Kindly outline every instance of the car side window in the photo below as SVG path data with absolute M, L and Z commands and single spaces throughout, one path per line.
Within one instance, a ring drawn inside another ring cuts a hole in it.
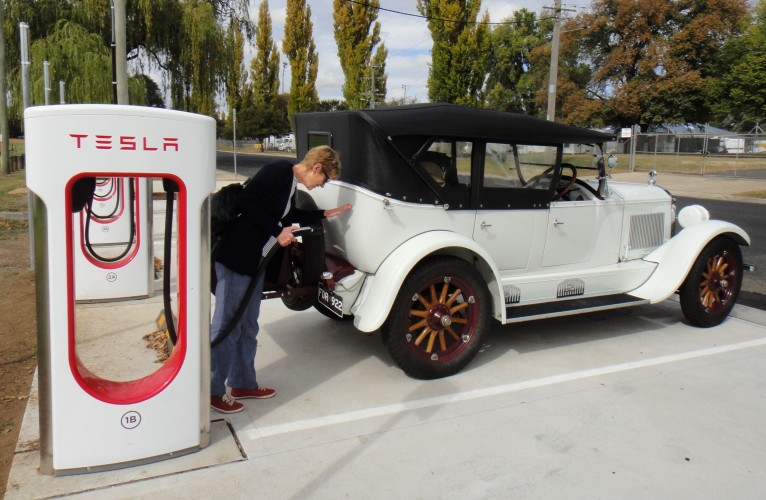
M 431 179 L 438 188 L 440 198 L 453 209 L 466 209 L 470 207 L 471 183 L 471 166 L 473 146 L 473 142 L 445 139 L 433 139 L 426 150 L 417 155 L 415 162 Z
M 484 173 L 482 186 L 488 188 L 526 188 L 547 191 L 550 187 L 556 155 L 556 148 L 552 147 L 523 145 L 516 145 L 497 143 L 487 143 L 485 147 Z
M 525 188 L 547 191 L 550 189 L 553 178 L 557 153 L 557 147 L 541 146 L 517 145 L 519 168 L 519 176 Z
M 556 172 L 555 163 L 558 151 L 556 147 L 499 143 L 487 143 L 484 148 L 484 158 L 478 206 L 484 209 L 529 208 L 545 208 L 549 202 L 551 185 Z
M 523 187 L 522 179 L 519 174 L 519 164 L 515 146 L 507 144 L 493 143 L 487 143 L 485 147 L 484 174 L 481 186 L 489 188 L 519 188 Z
M 434 140 L 426 151 L 418 156 L 417 163 L 433 180 L 438 187 L 453 187 L 457 186 L 470 187 L 472 143 L 463 141 Z

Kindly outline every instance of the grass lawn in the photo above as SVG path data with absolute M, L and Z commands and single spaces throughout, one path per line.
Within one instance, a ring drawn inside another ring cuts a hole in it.
M 21 170 L 8 175 L 0 175 L 0 211 L 19 212 L 27 211 L 28 205 L 25 181 L 25 171 Z

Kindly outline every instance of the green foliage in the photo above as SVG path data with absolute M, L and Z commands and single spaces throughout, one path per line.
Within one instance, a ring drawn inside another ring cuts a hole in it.
M 232 19 L 229 23 L 226 33 L 224 44 L 228 62 L 228 69 L 224 77 L 224 86 L 226 90 L 226 100 L 229 110 L 235 109 L 240 110 L 246 89 L 247 76 L 244 63 L 244 37 L 238 19 Z M 227 119 L 227 126 L 231 129 L 231 119 Z
M 349 108 L 345 101 L 337 100 L 339 99 L 329 99 L 325 100 L 321 100 L 318 105 L 317 111 L 329 111 L 348 110 Z
M 30 61 L 50 61 L 50 73 L 66 83 L 66 91 L 65 95 L 67 102 L 88 103 L 113 103 L 111 57 L 108 47 L 104 45 L 99 35 L 88 31 L 80 25 L 66 20 L 59 20 L 48 37 L 34 41 L 30 47 Z M 30 64 L 30 76 L 32 100 L 31 104 L 43 104 L 43 66 L 39 64 Z M 59 102 L 59 92 L 58 85 L 52 87 L 52 102 Z
M 290 129 L 287 120 L 287 111 L 282 102 L 278 97 L 279 83 L 280 56 L 277 46 L 272 39 L 272 24 L 267 0 L 263 0 L 259 8 L 259 13 L 255 33 L 256 51 L 250 65 L 250 85 L 246 86 L 245 92 L 247 97 L 240 107 L 242 120 L 240 121 L 239 136 L 244 137 L 263 137 L 268 135 L 281 133 Z
M 488 26 L 489 14 L 485 12 L 480 23 L 476 22 L 479 9 L 481 4 L 480 0 L 418 0 L 417 5 L 418 11 L 428 19 L 428 25 L 433 41 L 431 66 L 428 79 L 428 93 L 430 101 L 449 102 L 471 105 L 480 105 L 482 101 L 481 93 L 487 70 L 488 55 L 490 43 Z
M 766 122 L 766 0 L 760 0 L 756 6 L 752 20 L 741 37 L 727 40 L 718 55 L 716 68 L 720 74 L 720 78 L 712 80 L 707 90 L 707 102 L 719 122 L 733 127 L 741 131 L 748 132 L 756 125 Z
M 296 112 L 315 110 L 319 101 L 316 89 L 316 81 L 318 69 L 318 56 L 313 38 L 313 25 L 311 21 L 311 8 L 307 5 L 305 0 L 287 0 L 285 32 L 282 44 L 282 50 L 286 54 L 290 64 L 291 76 L 290 101 L 288 107 L 288 113 L 290 121 Z
M 538 22 L 536 14 L 525 9 L 519 9 L 512 17 L 503 20 L 504 24 L 497 25 L 490 34 L 489 70 L 485 86 L 486 107 L 494 109 L 537 115 L 540 109 L 535 100 L 535 93 L 544 83 L 535 79 L 534 75 L 540 72 L 533 72 L 533 50 L 547 43 L 542 25 Z M 547 61 L 540 61 L 547 68 Z
M 387 78 L 385 71 L 387 52 L 380 39 L 380 24 L 377 20 L 380 0 L 371 0 L 366 3 L 354 3 L 343 0 L 333 0 L 334 31 L 341 66 L 345 77 L 343 88 L 344 99 L 355 109 L 368 107 L 373 99 L 376 104 L 385 100 Z
M 163 75 L 163 83 L 169 87 L 173 107 L 215 116 L 215 96 L 231 84 L 231 58 L 220 56 L 231 48 L 224 27 L 236 19 L 238 28 L 247 37 L 252 36 L 253 29 L 247 9 L 249 0 L 126 0 L 127 51 L 124 57 L 135 60 L 141 53 L 149 67 L 138 70 L 158 69 Z M 31 71 L 36 89 L 35 103 L 40 103 L 42 61 L 38 56 L 48 57 L 55 69 L 51 76 L 53 81 L 65 80 L 67 102 L 111 102 L 111 66 L 109 52 L 111 41 L 111 19 L 110 0 L 3 0 L 6 8 L 5 31 L 8 54 L 8 72 L 12 95 L 20 95 L 18 23 L 25 20 L 30 26 Z M 129 80 L 130 101 L 134 104 L 158 103 L 159 92 L 143 76 Z M 15 99 L 14 118 L 20 118 L 20 99 Z M 54 56 L 68 56 L 56 62 Z

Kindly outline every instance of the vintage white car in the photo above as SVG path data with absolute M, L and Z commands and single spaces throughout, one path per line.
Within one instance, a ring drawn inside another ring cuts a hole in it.
M 687 207 L 677 215 L 673 197 L 650 178 L 647 184 L 610 183 L 608 171 L 616 159 L 604 147 L 614 136 L 522 115 L 443 104 L 423 104 L 399 107 L 295 115 L 298 158 L 311 147 L 325 143 L 340 151 L 343 164 L 341 179 L 299 196 L 302 205 L 328 208 L 351 202 L 353 211 L 323 222 L 324 241 L 312 245 L 325 248 L 320 264 L 311 271 L 293 263 L 294 293 L 282 294 L 285 303 L 297 309 L 314 306 L 332 318 L 353 318 L 354 327 L 364 332 L 380 331 L 391 357 L 407 374 L 419 378 L 438 378 L 458 373 L 476 355 L 492 319 L 509 323 L 660 302 L 679 292 L 682 311 L 690 323 L 702 327 L 716 326 L 726 318 L 737 300 L 744 273 L 740 245 L 750 245 L 749 235 L 734 224 L 710 219 L 702 206 Z M 305 248 L 297 253 L 316 253 L 317 248 Z M 306 289 L 318 293 L 306 300 Z

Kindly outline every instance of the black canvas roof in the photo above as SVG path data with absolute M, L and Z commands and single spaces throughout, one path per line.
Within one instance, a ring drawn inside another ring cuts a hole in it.
M 340 152 L 343 166 L 340 179 L 397 199 L 423 203 L 438 203 L 444 193 L 435 191 L 424 179 L 423 173 L 415 170 L 413 155 L 431 138 L 440 138 L 534 145 L 589 144 L 606 142 L 615 139 L 612 134 L 564 125 L 525 115 L 439 103 L 380 108 L 373 110 L 351 110 L 327 112 L 299 113 L 295 115 L 297 154 L 301 159 L 312 145 L 318 145 L 315 140 L 328 144 Z
M 614 140 L 614 135 L 587 129 L 565 125 L 521 114 L 474 108 L 445 103 L 429 103 L 356 111 L 366 116 L 378 126 L 387 136 L 412 135 L 424 135 L 451 137 L 465 137 L 502 142 L 533 144 L 589 143 L 598 143 Z

